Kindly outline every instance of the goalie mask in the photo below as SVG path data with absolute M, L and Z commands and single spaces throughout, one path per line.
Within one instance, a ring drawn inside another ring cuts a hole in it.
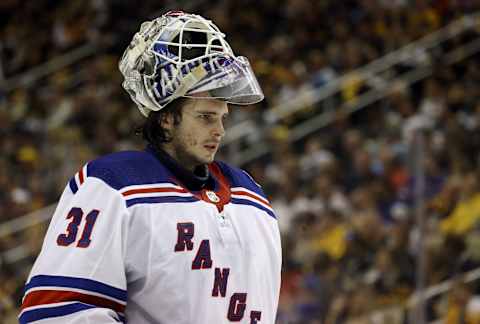
M 119 68 L 124 77 L 124 81 L 122 85 L 137 105 L 144 116 L 148 116 L 150 111 L 157 111 L 163 108 L 173 100 L 179 97 L 189 97 L 224 100 L 229 103 L 242 105 L 260 102 L 264 96 L 247 58 L 240 56 L 235 56 L 225 39 L 225 35 L 210 21 L 198 15 L 188 14 L 178 11 L 172 11 L 154 20 L 144 22 L 125 51 L 119 63 Z

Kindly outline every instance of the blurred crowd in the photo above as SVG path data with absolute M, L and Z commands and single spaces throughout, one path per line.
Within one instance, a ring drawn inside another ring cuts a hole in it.
M 424 245 L 428 286 L 459 275 L 480 265 L 480 228 L 477 223 L 480 213 L 480 100 L 480 63 L 478 55 L 451 67 L 437 66 L 432 77 L 410 86 L 395 83 L 386 98 L 353 115 L 341 115 L 329 126 L 293 145 L 289 141 L 289 125 L 275 127 L 269 135 L 272 153 L 248 164 L 247 168 L 264 188 L 278 214 L 284 245 L 284 270 L 278 324 L 309 324 L 371 323 L 367 315 L 377 310 L 394 308 L 385 323 L 403 323 L 411 294 L 415 288 L 416 261 Z M 29 86 L 0 92 L 0 225 L 55 202 L 69 179 L 83 164 L 99 155 L 125 149 L 141 149 L 143 144 L 134 131 L 143 119 L 122 89 L 117 64 L 119 57 L 142 21 L 174 8 L 184 6 L 215 21 L 238 54 L 250 57 L 267 98 L 261 105 L 245 108 L 242 118 L 259 118 L 264 110 L 287 100 L 306 87 L 319 89 L 331 80 L 424 36 L 462 16 L 480 9 L 478 2 L 466 0 L 315 1 L 297 0 L 178 2 L 147 1 L 141 6 L 126 0 L 55 1 L 43 0 L 33 1 L 5 0 L 0 3 L 0 45 L 1 67 L 0 84 L 5 85 L 12 78 L 85 44 L 96 46 L 96 53 L 40 79 Z M 28 257 L 13 264 L 0 253 L 0 319 L 14 323 L 25 277 L 38 251 L 45 227 L 43 223 L 24 232 L 0 237 L 0 251 L 11 251 L 26 242 Z M 476 286 L 465 286 L 459 280 L 449 294 L 428 301 L 428 318 L 445 318 L 446 323 L 478 323 L 479 305 Z M 420 162 L 425 168 L 425 199 L 423 229 L 419 228 L 415 196 L 419 179 L 414 171 Z M 415 159 L 419 145 L 424 148 L 422 157 Z M 345 94 L 340 100 L 350 100 L 354 94 Z
M 341 116 L 331 125 L 294 146 L 288 144 L 288 129 L 277 129 L 271 137 L 274 163 L 258 161 L 252 164 L 249 169 L 267 191 L 278 214 L 284 246 L 284 276 L 280 306 L 279 323 L 404 323 L 411 308 L 410 298 L 415 290 L 419 257 L 425 259 L 425 286 L 432 286 L 449 279 L 456 279 L 452 294 L 428 300 L 426 317 L 431 321 L 438 318 L 450 319 L 443 323 L 479 323 L 480 309 L 477 304 L 480 294 L 477 285 L 465 286 L 460 279 L 462 274 L 480 266 L 480 76 L 480 65 L 478 60 L 471 60 L 450 68 L 444 66 L 431 77 L 410 87 L 394 87 L 386 98 L 364 110 L 347 117 Z M 367 316 L 375 310 L 393 308 L 388 318 L 377 322 Z M 418 186 L 423 184 L 424 208 L 418 208 Z M 459 305 L 453 304 L 457 289 L 463 298 Z M 476 321 L 466 321 L 467 314 Z

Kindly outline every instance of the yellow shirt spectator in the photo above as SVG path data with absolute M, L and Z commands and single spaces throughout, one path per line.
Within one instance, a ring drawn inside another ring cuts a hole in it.
M 347 235 L 347 227 L 343 224 L 339 224 L 334 226 L 328 230 L 319 235 L 319 238 L 312 241 L 312 247 L 314 251 L 327 253 L 331 258 L 337 260 L 341 258 L 345 253 L 347 245 L 345 239 Z
M 467 199 L 460 201 L 449 216 L 441 222 L 441 229 L 444 234 L 460 235 L 464 234 L 473 228 L 476 222 L 480 220 L 480 193 L 475 193 Z

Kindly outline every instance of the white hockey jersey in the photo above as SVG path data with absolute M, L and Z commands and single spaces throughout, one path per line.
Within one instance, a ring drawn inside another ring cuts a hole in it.
M 19 321 L 23 323 L 92 323 L 172 324 L 263 323 L 274 324 L 280 287 L 281 252 L 280 237 L 276 217 L 259 186 L 243 171 L 217 161 L 208 166 L 215 179 L 215 190 L 191 192 L 150 152 L 129 151 L 111 154 L 88 163 L 70 181 L 64 191 L 52 219 L 41 250 L 27 281 Z

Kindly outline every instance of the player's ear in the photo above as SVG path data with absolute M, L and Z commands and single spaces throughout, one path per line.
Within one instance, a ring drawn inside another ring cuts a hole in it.
M 174 120 L 175 122 L 173 114 L 169 112 L 167 112 L 162 114 L 161 114 L 158 121 L 159 125 L 164 129 L 169 130 L 173 129 L 174 125 L 175 125 Z

